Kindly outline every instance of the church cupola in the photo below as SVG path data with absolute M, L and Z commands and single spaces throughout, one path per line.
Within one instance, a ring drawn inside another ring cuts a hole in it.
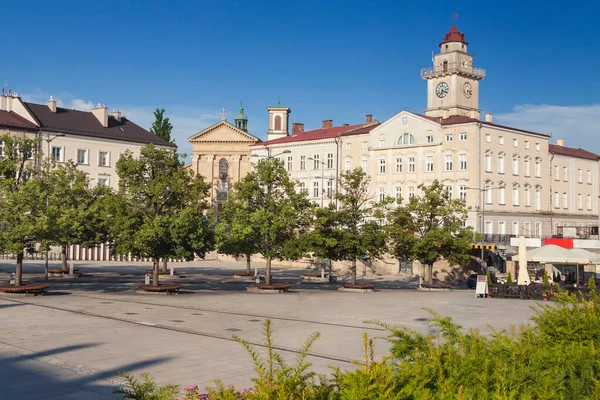
M 289 134 L 289 114 L 291 113 L 291 109 L 282 105 L 279 101 L 276 106 L 270 107 L 267 108 L 269 115 L 269 125 L 268 131 L 267 140 L 272 140 L 288 136 Z
M 244 112 L 244 109 L 242 104 L 240 104 L 240 107 L 238 113 L 235 117 L 234 122 L 235 120 L 235 125 L 237 128 L 246 132 L 248 131 L 247 125 L 248 121 L 248 119 Z
M 449 31 L 447 32 L 439 46 L 442 53 L 447 51 L 456 50 L 461 50 L 466 52 L 466 47 L 468 44 L 464 39 L 464 34 L 460 32 L 454 23 Z

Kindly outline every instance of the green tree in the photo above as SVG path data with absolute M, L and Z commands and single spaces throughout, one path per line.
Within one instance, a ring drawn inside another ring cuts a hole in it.
M 407 205 L 397 207 L 392 216 L 392 226 L 390 230 L 393 251 L 396 256 L 407 255 L 413 260 L 419 260 L 426 268 L 424 276 L 427 282 L 432 283 L 433 275 L 433 264 L 440 259 L 445 259 L 452 265 L 465 265 L 470 259 L 471 244 L 475 237 L 471 227 L 463 227 L 467 217 L 467 209 L 464 200 L 452 199 L 439 181 L 435 180 L 430 186 L 421 184 L 418 188 L 422 191 L 423 195 L 411 197 Z
M 43 172 L 37 169 L 34 157 L 39 146 L 39 140 L 22 137 L 3 135 L 0 139 L 3 146 L 3 152 L 0 158 L 0 251 L 16 254 L 15 286 L 21 286 L 24 252 L 35 252 L 35 247 L 43 236 L 47 218 L 45 214 L 46 208 L 45 197 L 46 187 L 42 176 Z
M 150 129 L 150 133 L 167 141 L 172 143 L 171 133 L 173 128 L 168 117 L 166 119 L 164 116 L 165 110 L 157 108 L 154 112 L 155 120 L 152 125 Z
M 259 161 L 252 172 L 246 175 L 243 180 L 236 184 L 231 195 L 234 200 L 225 204 L 223 214 L 232 213 L 232 208 L 241 205 L 247 214 L 248 227 L 255 232 L 258 237 L 256 253 L 261 254 L 266 260 L 266 283 L 271 285 L 271 264 L 273 259 L 297 259 L 303 255 L 303 249 L 298 239 L 304 234 L 310 225 L 311 205 L 304 193 L 296 191 L 296 183 L 291 180 L 281 161 L 275 158 L 268 158 Z M 253 235 L 238 235 L 232 238 L 244 239 L 241 244 L 248 244 L 245 240 Z M 236 246 L 235 241 L 230 241 L 227 245 Z
M 117 254 L 132 254 L 139 257 L 147 257 L 153 259 L 153 285 L 159 286 L 159 258 L 178 257 L 191 260 L 197 255 L 201 257 L 214 248 L 214 236 L 212 226 L 204 214 L 208 207 L 207 199 L 209 186 L 200 175 L 193 176 L 192 172 L 181 165 L 171 150 L 159 149 L 150 144 L 141 149 L 140 157 L 135 158 L 131 152 L 126 152 L 117 163 L 117 172 L 119 176 L 119 198 L 113 205 L 114 221 L 110 236 L 114 243 L 113 252 Z
M 357 268 L 357 259 L 364 259 L 376 260 L 382 258 L 386 251 L 387 232 L 385 226 L 386 206 L 392 201 L 388 198 L 381 202 L 375 202 L 368 192 L 369 178 L 361 168 L 357 168 L 352 171 L 342 173 L 339 182 L 339 190 L 334 197 L 337 201 L 338 208 L 331 204 L 326 208 L 317 210 L 313 229 L 309 237 L 310 247 L 317 256 L 334 260 L 351 261 L 352 284 L 356 284 Z

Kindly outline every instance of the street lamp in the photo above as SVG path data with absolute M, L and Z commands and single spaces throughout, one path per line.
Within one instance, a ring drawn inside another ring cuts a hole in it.
M 48 131 L 45 139 L 47 143 L 48 152 L 47 155 L 49 161 L 50 159 L 50 145 L 53 140 L 59 137 L 63 137 L 66 135 L 61 133 L 51 136 Z M 48 280 L 48 276 L 49 250 L 47 245 L 45 252 L 45 261 L 44 276 L 44 280 Z M 49 194 L 47 189 L 46 196 L 46 212 L 48 212 L 49 204 Z M 48 162 L 47 167 L 47 173 L 49 172 L 48 168 L 50 167 Z
M 484 246 L 485 224 L 485 207 L 486 199 L 485 201 L 485 194 L 481 202 L 481 257 L 480 272 L 483 271 L 483 266 L 485 262 L 484 255 L 484 250 L 485 252 Z M 465 187 L 469 190 L 475 190 L 484 193 L 491 190 L 496 189 L 505 188 L 503 187 L 490 187 L 484 188 L 477 188 Z
M 313 162 L 315 161 L 321 164 L 321 208 L 323 208 L 324 198 L 323 193 L 324 195 L 324 165 L 326 164 L 325 162 L 318 159 L 314 159 L 313 157 L 308 157 L 308 160 L 312 160 Z

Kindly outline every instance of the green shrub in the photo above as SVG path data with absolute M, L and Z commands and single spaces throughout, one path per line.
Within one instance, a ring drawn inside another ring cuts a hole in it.
M 118 372 L 117 375 L 123 378 L 126 382 L 125 387 L 115 390 L 114 393 L 123 395 L 123 399 L 134 400 L 172 400 L 179 392 L 179 387 L 175 385 L 167 385 L 160 387 L 157 386 L 155 381 L 148 373 L 141 373 L 142 381 L 140 381 L 130 374 L 123 372 Z
M 506 282 L 508 285 L 512 285 L 513 283 L 513 279 L 511 274 L 509 271 Z

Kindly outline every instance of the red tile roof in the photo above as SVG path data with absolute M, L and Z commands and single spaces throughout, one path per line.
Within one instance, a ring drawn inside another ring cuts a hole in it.
M 579 158 L 586 159 L 595 160 L 599 160 L 600 156 L 586 150 L 579 148 L 579 149 L 562 146 L 551 144 L 549 144 L 549 153 L 553 154 Z
M 517 131 L 527 133 L 548 137 L 551 135 L 526 130 L 507 126 L 484 121 L 475 118 L 471 118 L 466 116 L 456 115 L 450 116 L 447 118 L 436 117 L 432 117 L 420 114 L 414 114 L 438 123 L 443 126 L 446 125 L 453 125 L 458 124 L 479 122 L 484 125 Z
M 363 125 L 358 128 L 342 133 L 342 136 L 350 136 L 354 135 L 367 134 L 380 125 L 379 121 L 375 121 L 369 124 Z
M 340 126 L 329 128 L 323 128 L 315 130 L 301 132 L 294 136 L 288 136 L 256 144 L 250 147 L 259 146 L 264 146 L 288 143 L 334 138 L 339 136 L 345 132 L 364 126 L 362 123 L 357 125 Z
M 0 111 L 0 126 L 10 128 L 17 128 L 27 130 L 38 130 L 38 127 L 34 124 L 13 112 L 4 111 Z
M 440 47 L 444 44 L 450 42 L 461 42 L 467 44 L 468 44 L 464 39 L 464 34 L 458 31 L 455 24 L 453 24 L 451 28 L 447 34 L 444 37 L 443 41 L 440 43 Z

